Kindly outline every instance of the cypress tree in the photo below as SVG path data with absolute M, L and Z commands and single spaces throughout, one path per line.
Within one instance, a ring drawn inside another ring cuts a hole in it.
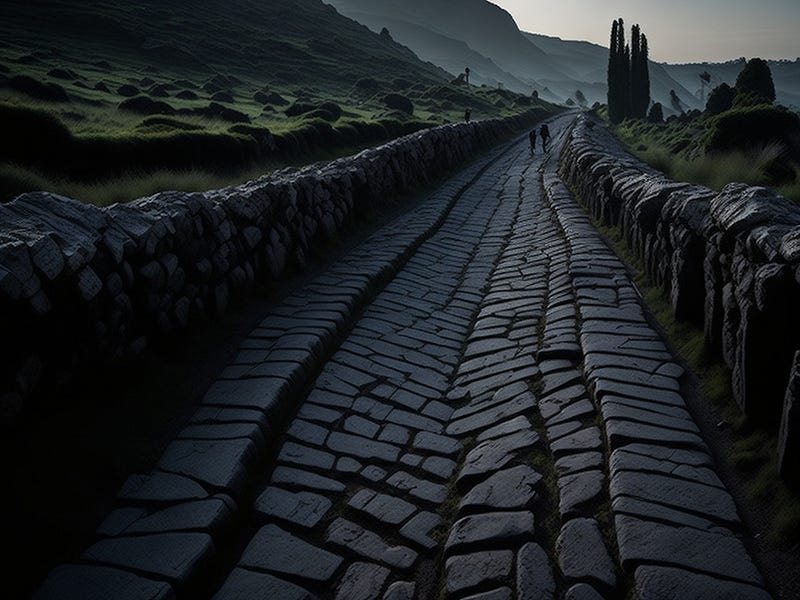
M 608 97 L 609 117 L 613 124 L 619 123 L 627 117 L 645 118 L 650 104 L 649 52 L 647 39 L 638 24 L 632 27 L 631 41 L 629 45 L 625 42 L 624 23 L 622 19 L 614 20 L 612 27 L 608 74 Z
M 641 116 L 644 117 L 647 113 L 651 101 L 649 67 L 649 45 L 646 35 L 642 34 L 641 39 L 640 66 L 640 91 L 641 95 L 640 100 Z
M 640 58 L 641 50 L 640 44 L 641 40 L 640 26 L 635 24 L 632 28 L 630 62 L 630 88 L 629 92 L 630 98 L 630 104 L 626 116 L 636 118 L 640 117 L 640 101 L 641 91 L 639 87 L 641 78 Z
M 612 26 L 608 68 L 608 93 L 607 98 L 608 102 L 609 118 L 612 123 L 618 123 L 622 121 L 624 117 L 624 107 L 620 106 L 618 102 L 619 94 L 619 88 L 622 84 L 619 77 L 619 56 L 620 52 L 619 41 L 619 22 L 615 19 Z

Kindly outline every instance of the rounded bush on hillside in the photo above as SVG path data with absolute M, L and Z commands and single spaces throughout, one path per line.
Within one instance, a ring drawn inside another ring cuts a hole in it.
M 27 75 L 18 75 L 11 78 L 7 83 L 9 87 L 30 97 L 40 100 L 55 102 L 64 102 L 69 100 L 67 93 L 63 87 L 54 83 L 43 83 Z
M 211 96 L 211 100 L 215 102 L 228 103 L 235 103 L 234 95 L 229 92 L 225 91 L 221 91 L 216 93 Z
M 139 95 L 140 93 L 139 88 L 129 84 L 125 84 L 117 88 L 117 94 L 127 98 L 131 98 Z
M 738 76 L 736 83 L 736 89 L 739 94 L 753 94 L 761 97 L 766 101 L 771 103 L 775 101 L 776 97 L 776 93 L 771 71 L 767 62 L 759 58 L 754 58 L 747 62 L 745 66 Z
M 159 114 L 166 115 L 171 115 L 175 113 L 175 109 L 168 104 L 162 101 L 157 101 L 145 96 L 138 96 L 124 101 L 119 105 L 119 109 L 143 115 L 155 115 Z
M 247 114 L 225 106 L 215 102 L 211 102 L 207 107 L 194 109 L 194 113 L 205 117 L 217 119 L 227 122 L 234 123 L 250 123 L 250 118 Z
M 647 120 L 652 123 L 663 123 L 664 119 L 663 111 L 663 107 L 661 103 L 656 102 L 651 107 L 647 117 Z
M 299 102 L 295 102 L 284 111 L 287 116 L 292 117 L 299 116 L 310 112 L 316 109 L 318 107 L 314 104 Z
M 713 89 L 709 95 L 705 110 L 711 115 L 717 115 L 729 110 L 733 107 L 734 98 L 736 95 L 736 90 L 732 88 L 725 82 Z
M 800 116 L 782 107 L 761 104 L 760 106 L 736 108 L 716 116 L 710 121 L 708 131 L 704 138 L 704 148 L 709 152 L 736 150 L 746 150 L 774 143 L 779 143 L 785 146 L 796 156 L 800 150 Z
M 376 79 L 367 77 L 358 80 L 355 84 L 356 89 L 367 92 L 372 92 L 376 91 L 380 88 L 380 84 Z
M 176 94 L 176 97 L 183 100 L 197 100 L 198 96 L 195 92 L 188 90 L 182 90 Z
M 407 97 L 400 94 L 392 93 L 383 97 L 382 101 L 388 108 L 400 111 L 409 115 L 413 115 L 414 110 L 414 106 L 411 100 Z

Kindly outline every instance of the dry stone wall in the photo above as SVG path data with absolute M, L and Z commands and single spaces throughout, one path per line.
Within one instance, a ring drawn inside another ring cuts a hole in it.
M 0 370 L 0 421 L 13 421 L 41 379 L 55 380 L 80 368 L 137 355 L 156 337 L 186 328 L 197 317 L 224 311 L 232 297 L 248 292 L 259 280 L 279 277 L 289 269 L 304 266 L 311 246 L 338 238 L 355 215 L 382 210 L 399 195 L 444 173 L 545 115 L 539 110 L 514 118 L 442 126 L 412 134 L 354 156 L 305 168 L 279 171 L 243 185 L 202 193 L 165 192 L 126 204 L 99 208 L 47 193 L 28 193 L 0 207 Z
M 800 207 L 768 189 L 732 183 L 719 193 L 700 186 L 674 182 L 630 156 L 604 126 L 585 115 L 575 124 L 561 157 L 561 175 L 594 217 L 607 226 L 619 227 L 629 248 L 641 259 L 649 275 L 670 297 L 675 316 L 703 328 L 708 345 L 731 368 L 734 397 L 743 411 L 755 421 L 769 426 L 781 422 L 781 470 L 787 478 L 797 480 L 800 455 L 791 440 L 800 438 L 800 431 L 792 401 L 796 392 L 796 366 L 793 374 L 794 356 L 800 347 Z

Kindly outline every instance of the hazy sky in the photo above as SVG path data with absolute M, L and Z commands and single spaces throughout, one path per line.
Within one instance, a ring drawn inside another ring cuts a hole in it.
M 523 30 L 571 39 L 581 39 L 608 45 L 612 20 L 621 17 L 625 19 L 628 31 L 631 24 L 639 23 L 650 41 L 651 59 L 670 62 L 721 61 L 742 57 L 783 58 L 795 59 L 800 56 L 800 0 L 520 0 L 490 0 L 510 12 Z

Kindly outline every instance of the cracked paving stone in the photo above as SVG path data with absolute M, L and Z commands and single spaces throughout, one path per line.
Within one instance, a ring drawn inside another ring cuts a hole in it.
M 504 402 L 450 423 L 446 430 L 448 435 L 462 436 L 494 426 L 522 413 L 530 414 L 536 407 L 536 398 L 530 391 L 526 391 L 510 401 Z
M 609 464 L 611 473 L 621 470 L 658 473 L 703 484 L 717 488 L 724 489 L 724 485 L 712 469 L 702 466 L 693 466 L 677 463 L 670 460 L 657 459 L 644 455 L 627 451 L 627 447 L 613 451 Z
M 462 444 L 456 439 L 432 433 L 425 431 L 421 431 L 415 437 L 412 446 L 413 449 L 420 452 L 432 452 L 446 456 L 452 456 L 461 452 Z
M 585 583 L 579 583 L 569 588 L 564 596 L 564 600 L 604 600 L 602 595 L 596 591 L 593 587 Z
M 481 514 L 464 517 L 455 522 L 452 527 L 444 548 L 445 555 L 450 555 L 455 552 L 472 550 L 482 546 L 502 547 L 514 542 L 531 538 L 534 532 L 534 515 L 530 512 L 495 512 L 493 513 Z
M 582 428 L 582 423 L 577 421 L 570 421 L 553 426 L 547 428 L 547 438 L 553 442 Z
M 604 419 L 616 419 L 642 423 L 674 430 L 699 433 L 699 430 L 687 411 L 674 407 L 664 407 L 675 416 L 636 407 L 623 402 L 612 402 L 607 396 L 602 403 L 602 410 Z M 641 406 L 647 404 L 636 401 L 632 401 Z
M 158 468 L 163 471 L 187 476 L 206 483 L 214 488 L 236 493 L 242 492 L 248 475 L 246 465 L 253 465 L 257 459 L 258 454 L 254 443 L 250 440 L 235 439 L 235 440 L 201 441 L 177 440 L 170 443 L 158 463 Z
M 430 457 L 422 461 L 421 468 L 427 472 L 444 480 L 449 480 L 458 465 L 455 461 L 441 457 Z M 417 465 L 409 465 L 413 467 Z
M 393 474 L 385 483 L 397 489 L 408 493 L 413 497 L 438 505 L 445 501 L 449 492 L 445 486 L 417 478 L 403 471 Z
M 555 600 L 556 586 L 552 566 L 546 553 L 538 544 L 530 542 L 524 545 L 519 551 L 517 557 L 516 583 L 517 595 L 518 600 Z
M 545 427 L 551 427 L 572 420 L 578 420 L 584 417 L 595 414 L 596 410 L 592 402 L 584 398 L 568 406 L 548 419 L 545 423 Z
M 416 552 L 406 546 L 390 546 L 377 534 L 364 528 L 357 524 L 342 518 L 337 518 L 330 525 L 325 535 L 325 541 L 343 547 L 366 559 L 377 560 L 389 566 L 401 569 L 410 569 L 416 561 L 418 556 Z
M 409 429 L 393 424 L 383 425 L 382 431 L 378 437 L 379 440 L 401 446 L 405 446 L 411 438 L 411 432 Z
M 418 510 L 415 506 L 401 499 L 372 491 L 368 489 L 361 489 L 348 501 L 348 506 L 365 513 L 386 524 L 393 525 L 399 525 L 408 519 L 411 515 Z
M 447 558 L 445 569 L 446 573 L 446 589 L 449 594 L 461 594 L 472 591 L 479 587 L 487 586 L 492 583 L 502 584 L 510 576 L 514 561 L 514 553 L 509 550 L 487 551 Z
M 336 471 L 346 474 L 353 474 L 357 473 L 362 470 L 363 466 L 360 462 L 350 457 L 343 457 L 338 459 L 335 466 Z
M 161 533 L 134 537 L 124 537 L 101 540 L 89 548 L 83 555 L 83 560 L 119 567 L 164 579 L 179 586 L 183 586 L 207 563 L 214 552 L 214 546 L 210 535 L 202 533 Z
M 350 416 L 345 421 L 342 428 L 347 432 L 366 438 L 374 438 L 380 429 L 381 426 L 369 420 L 359 416 Z
M 317 446 L 323 446 L 329 434 L 329 430 L 315 424 L 296 418 L 291 423 L 287 431 L 287 435 L 300 442 L 308 443 Z
M 686 527 L 675 527 L 623 515 L 615 515 L 615 521 L 619 551 L 623 567 L 627 572 L 643 563 L 656 563 L 666 566 L 683 567 L 710 575 L 759 586 L 764 585 L 761 577 L 754 565 L 741 541 L 732 536 L 703 531 Z
M 301 487 L 318 491 L 340 493 L 344 492 L 346 488 L 344 484 L 324 476 L 302 470 L 284 466 L 279 466 L 272 472 L 271 482 L 277 484 L 281 484 L 294 487 Z
M 418 513 L 407 522 L 400 530 L 400 535 L 409 540 L 418 544 L 426 549 L 431 550 L 437 547 L 438 543 L 430 537 L 431 531 L 442 523 L 442 519 L 436 514 L 424 511 Z
M 704 451 L 707 447 L 701 436 L 694 433 L 643 424 L 625 420 L 607 419 L 605 423 L 607 434 L 611 448 L 617 448 L 625 445 L 630 442 L 659 443 L 670 446 L 679 445 L 690 446 Z
M 589 580 L 598 583 L 606 589 L 614 589 L 617 581 L 614 562 L 605 546 L 598 523 L 593 519 L 580 518 L 571 520 L 565 523 L 562 528 L 556 543 L 559 567 L 566 578 L 574 580 Z
M 563 437 L 556 441 L 550 444 L 550 448 L 557 459 L 567 454 L 597 450 L 602 450 L 602 445 L 601 432 L 598 427 L 592 426 Z
M 773 597 L 762 588 L 674 568 L 659 566 L 643 566 L 636 569 L 634 576 L 636 596 L 642 600 L 704 600 L 712 598 L 725 598 L 745 600 L 769 600 Z
M 279 598 L 283 600 L 313 600 L 317 597 L 299 586 L 266 573 L 260 573 L 240 568 L 235 568 L 228 577 L 220 590 L 214 595 L 212 600 L 241 600 L 258 597 L 269 598 Z
M 343 600 L 372 600 L 379 597 L 384 586 L 391 573 L 388 568 L 369 563 L 357 562 L 350 565 L 337 588 L 335 598 Z
M 599 452 L 583 452 L 585 453 L 567 455 L 559 459 L 555 463 L 556 472 L 560 476 L 569 475 L 592 469 L 600 469 L 603 465 L 603 455 Z
M 547 396 L 540 397 L 538 404 L 539 411 L 543 419 L 547 421 L 567 409 L 574 403 L 587 399 L 587 389 L 581 384 L 564 389 Z
M 496 473 L 474 487 L 465 495 L 460 504 L 459 511 L 486 509 L 498 510 L 509 509 L 527 509 L 536 497 L 536 487 L 543 478 L 538 472 L 526 465 L 520 465 Z
M 680 394 L 674 391 L 649 388 L 632 384 L 623 383 L 602 379 L 594 379 L 595 396 L 600 400 L 607 395 L 621 396 L 673 406 L 680 407 L 685 406 L 685 402 Z
M 220 531 L 231 519 L 236 506 L 233 500 L 226 496 L 219 496 L 203 500 L 183 502 L 149 514 L 141 508 L 123 508 L 114 510 L 104 521 L 98 529 L 99 534 L 109 537 L 114 537 L 126 534 L 165 533 L 188 531 L 201 531 L 214 534 Z
M 387 471 L 379 467 L 372 465 L 368 465 L 361 470 L 361 475 L 367 479 L 375 483 L 383 480 L 387 477 L 388 473 Z
M 79 600 L 113 598 L 120 600 L 170 600 L 174 598 L 174 593 L 170 585 L 162 581 L 155 581 L 124 571 L 108 567 L 89 565 L 61 565 L 52 570 L 36 593 L 35 598 L 39 600 Z
M 519 416 L 515 418 L 500 424 L 484 431 L 476 438 L 477 442 L 481 442 L 502 437 L 521 431 L 532 429 L 531 424 L 527 417 L 523 416 Z
M 509 587 L 504 587 L 493 590 L 468 596 L 463 600 L 512 600 L 513 596 L 513 592 Z
M 383 600 L 414 600 L 416 593 L 416 584 L 411 582 L 396 582 L 390 585 L 383 597 Z
M 604 490 L 605 474 L 600 471 L 587 471 L 564 476 L 558 479 L 559 497 L 559 511 L 563 519 L 579 514 L 582 508 L 600 498 Z
M 291 442 L 285 442 L 282 447 L 278 456 L 278 462 L 317 468 L 328 472 L 333 466 L 336 458 L 333 454 Z
M 259 495 L 254 504 L 255 511 L 265 517 L 286 521 L 307 529 L 313 528 L 325 515 L 332 506 L 332 501 L 322 496 L 308 492 L 292 492 L 276 487 L 270 486 Z
M 195 481 L 183 476 L 160 472 L 155 472 L 148 475 L 135 474 L 130 476 L 123 485 L 118 495 L 118 499 L 134 502 L 145 502 L 170 503 L 208 498 L 209 494 L 202 486 Z
M 718 523 L 684 511 L 666 506 L 623 495 L 618 495 L 612 499 L 612 508 L 615 514 L 621 514 L 681 526 L 691 527 L 724 535 L 733 535 L 730 531 L 722 527 Z
M 468 453 L 456 483 L 460 489 L 464 490 L 479 480 L 488 476 L 501 469 L 515 458 L 520 451 L 530 448 L 538 444 L 540 439 L 537 433 L 533 431 L 523 431 L 505 437 L 487 441 L 480 444 Z
M 609 489 L 612 499 L 620 494 L 632 497 L 705 516 L 711 521 L 720 521 L 730 524 L 739 524 L 739 519 L 735 504 L 728 492 L 723 489 L 664 475 L 631 471 L 615 471 L 612 476 Z
M 257 532 L 246 548 L 240 560 L 239 567 L 262 570 L 324 584 L 329 582 L 342 562 L 342 558 L 296 537 L 275 525 L 266 525 Z
M 328 436 L 327 447 L 337 453 L 346 454 L 359 458 L 380 460 L 391 463 L 395 463 L 400 455 L 400 448 L 387 443 L 369 439 L 347 433 L 343 433 L 335 431 Z

